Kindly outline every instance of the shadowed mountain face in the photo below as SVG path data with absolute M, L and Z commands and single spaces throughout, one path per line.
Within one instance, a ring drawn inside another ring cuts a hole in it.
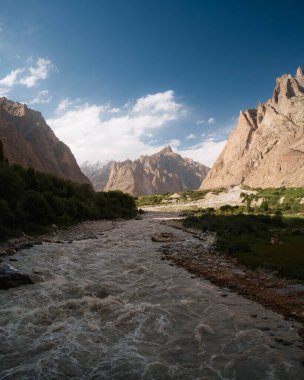
M 291 75 L 285 75 L 277 79 L 273 97 L 264 104 L 260 103 L 256 109 L 249 109 L 240 113 L 237 127 L 232 133 L 224 149 L 206 178 L 203 182 L 201 188 L 208 189 L 243 184 L 252 187 L 304 187 L 304 72 L 300 66 L 294 79 Z
M 117 162 L 113 161 L 106 164 L 106 166 L 90 165 L 87 163 L 82 166 L 82 170 L 91 180 L 96 190 L 121 190 L 136 196 L 139 195 L 146 195 L 159 194 L 167 192 L 177 192 L 187 190 L 194 190 L 199 187 L 203 178 L 207 175 L 209 168 L 188 158 L 183 158 L 178 154 L 173 152 L 171 147 L 167 147 L 155 154 L 150 156 L 142 156 L 138 159 L 133 161 L 129 160 L 122 162 Z
M 2 97 L 0 100 L 0 138 L 3 142 L 4 156 L 12 163 L 16 163 L 25 167 L 30 166 L 39 171 L 44 172 L 51 173 L 57 176 L 79 183 L 90 183 L 89 179 L 82 173 L 69 147 L 67 146 L 57 138 L 51 129 L 46 123 L 40 112 L 29 109 L 26 105 L 14 102 Z

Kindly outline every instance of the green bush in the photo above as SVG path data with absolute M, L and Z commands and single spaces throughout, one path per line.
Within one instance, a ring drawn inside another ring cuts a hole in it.
M 50 207 L 48 203 L 43 196 L 38 192 L 34 190 L 27 190 L 24 194 L 21 203 L 22 209 L 24 210 L 26 217 L 28 221 L 34 224 L 38 224 L 44 225 L 48 224 L 52 222 L 53 218 Z
M 96 193 L 90 185 L 86 184 L 77 184 L 54 176 L 54 175 L 38 172 L 31 168 L 26 169 L 18 165 L 10 165 L 4 160 L 0 161 L 0 241 L 16 235 L 23 231 L 30 232 L 41 231 L 41 227 L 47 228 L 50 224 L 54 223 L 60 226 L 67 226 L 80 221 L 91 219 L 99 219 L 128 218 L 133 217 L 137 214 L 137 210 L 134 198 L 127 194 L 120 192 Z M 0 147 L 0 157 L 1 155 L 1 145 Z

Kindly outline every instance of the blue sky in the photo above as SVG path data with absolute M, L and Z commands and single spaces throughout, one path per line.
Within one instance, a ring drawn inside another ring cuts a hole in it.
M 259 100 L 266 101 L 272 94 L 276 77 L 286 73 L 294 73 L 299 65 L 304 65 L 304 3 L 300 1 L 271 1 L 127 0 L 72 0 L 24 0 L 20 1 L 0 0 L 0 94 L 14 100 L 28 103 L 30 107 L 41 111 L 59 138 L 69 145 L 79 162 L 115 159 L 121 160 L 155 152 L 169 143 L 179 152 L 209 165 L 213 163 L 235 125 L 240 110 L 256 106 Z

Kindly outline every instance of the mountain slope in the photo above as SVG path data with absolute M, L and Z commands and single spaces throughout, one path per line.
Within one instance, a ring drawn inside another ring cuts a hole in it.
M 25 167 L 30 166 L 39 171 L 51 173 L 57 176 L 79 183 L 91 183 L 81 171 L 72 153 L 68 147 L 56 137 L 52 130 L 46 123 L 40 112 L 35 111 L 22 104 L 8 100 L 4 96 L 0 100 L 0 138 L 3 142 L 4 154 L 7 159 L 12 163 L 16 163 Z
M 277 79 L 273 97 L 264 104 L 260 103 L 256 109 L 249 109 L 240 113 L 237 127 L 232 133 L 224 149 L 216 161 L 213 167 L 202 184 L 201 189 L 209 189 L 242 184 L 252 187 L 304 187 L 304 72 L 299 66 L 295 78 L 290 75 L 284 75 Z
M 114 161 L 110 161 L 105 163 L 99 162 L 95 164 L 91 164 L 87 161 L 81 165 L 81 169 L 84 174 L 88 177 L 93 185 L 93 186 L 96 191 L 102 191 L 106 186 L 109 179 L 112 167 L 114 163 Z
M 103 189 L 106 191 L 113 190 L 121 190 L 136 196 L 139 195 L 145 195 L 158 194 L 168 192 L 176 192 L 186 190 L 194 190 L 198 188 L 202 180 L 207 174 L 209 168 L 188 158 L 183 158 L 178 154 L 173 152 L 171 147 L 167 147 L 155 154 L 150 156 L 142 156 L 138 159 L 133 161 L 129 160 L 122 162 L 109 162 L 107 167 L 99 168 L 94 171 L 94 167 L 88 168 L 88 165 L 83 166 L 82 170 L 86 173 L 98 190 L 102 190 L 100 183 L 104 183 L 107 179 L 107 183 Z M 100 178 L 98 181 L 98 170 L 100 174 Z

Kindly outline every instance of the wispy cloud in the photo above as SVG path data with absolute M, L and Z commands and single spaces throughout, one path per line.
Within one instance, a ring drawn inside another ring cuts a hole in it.
M 13 88 L 14 86 L 19 85 L 24 86 L 28 88 L 36 87 L 41 81 L 46 79 L 49 75 L 52 70 L 55 70 L 55 66 L 53 64 L 49 59 L 43 58 L 38 58 L 34 63 L 32 57 L 25 62 L 25 66 L 13 70 L 8 74 L 0 80 L 0 93 L 5 94 L 9 93 Z
M 39 104 L 46 104 L 51 102 L 52 98 L 53 97 L 49 94 L 48 90 L 41 90 L 43 91 L 39 91 L 36 97 L 27 103 L 30 105 Z
M 181 141 L 177 139 L 171 139 L 171 141 L 170 139 L 166 145 L 170 145 L 173 148 L 178 149 L 180 147 L 181 143 Z
M 217 141 L 216 139 L 211 138 L 207 138 L 198 144 L 192 147 L 185 149 L 179 150 L 179 152 L 182 156 L 190 158 L 194 160 L 203 163 L 211 168 L 216 159 L 223 149 L 227 141 L 228 140 L 221 140 Z
M 196 121 L 197 126 L 198 125 L 207 123 L 208 124 L 212 124 L 216 122 L 215 118 L 213 117 L 209 117 L 207 120 L 207 121 L 203 119 L 200 119 Z
M 173 121 L 181 120 L 186 113 L 186 107 L 177 100 L 173 90 L 147 95 L 136 100 L 121 108 L 115 108 L 108 104 L 98 105 L 93 105 L 86 103 L 73 102 L 72 100 L 66 98 L 61 101 L 57 109 L 57 117 L 48 120 L 49 125 L 53 128 L 58 137 L 70 146 L 77 159 L 80 163 L 86 160 L 96 161 L 99 160 L 103 161 L 111 159 L 122 160 L 129 158 L 133 159 L 142 154 L 150 154 L 156 152 L 161 146 L 152 146 L 143 142 L 143 138 L 156 130 L 167 127 Z M 181 143 L 177 140 L 171 141 L 172 145 L 177 146 Z
M 192 134 L 190 134 L 185 138 L 188 140 L 195 139 L 196 137 L 196 135 L 191 133 Z
M 72 106 L 76 104 L 79 104 L 80 100 L 76 99 L 77 100 L 71 100 L 71 99 L 67 97 L 63 99 L 62 99 L 58 105 L 55 112 L 58 114 L 64 113 L 65 112 Z
M 14 86 L 15 84 L 19 83 L 19 78 L 20 74 L 24 71 L 24 68 L 19 68 L 15 70 L 13 70 L 3 78 L 0 81 L 0 86 L 7 87 L 5 88 L 10 88 Z
M 28 67 L 26 71 L 26 75 L 20 78 L 20 79 L 19 83 L 29 88 L 36 86 L 40 80 L 42 80 L 46 79 L 51 71 L 55 68 L 51 61 L 48 59 L 43 58 L 39 58 L 35 64 L 35 65 Z

